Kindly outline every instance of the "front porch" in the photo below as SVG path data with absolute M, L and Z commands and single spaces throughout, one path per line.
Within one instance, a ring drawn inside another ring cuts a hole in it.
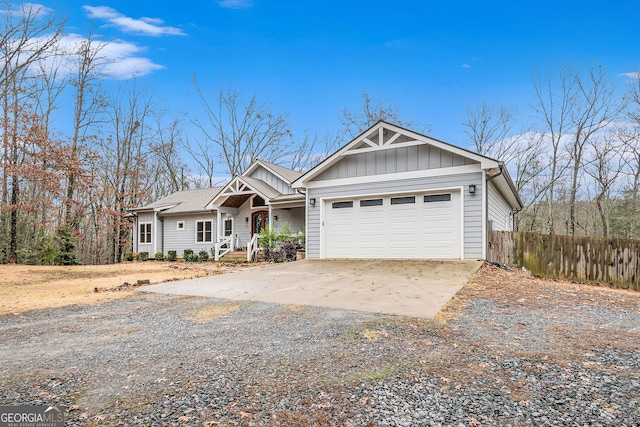
M 261 232 L 269 227 L 276 231 L 280 231 L 284 224 L 288 224 L 291 232 L 296 234 L 304 231 L 305 223 L 305 195 L 297 193 L 282 194 L 272 187 L 260 180 L 244 177 L 235 177 L 210 203 L 209 208 L 215 211 L 217 228 L 216 233 L 217 238 L 214 247 L 214 260 L 219 260 L 231 252 L 241 250 L 246 252 L 246 260 L 252 261 L 258 248 L 258 239 Z

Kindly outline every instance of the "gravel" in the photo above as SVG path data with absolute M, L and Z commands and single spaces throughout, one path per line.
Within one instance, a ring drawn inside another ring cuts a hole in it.
M 521 278 L 485 269 L 474 285 L 468 285 L 446 310 L 452 315 L 445 320 L 428 320 L 316 307 L 287 306 L 263 303 L 239 303 L 203 298 L 140 294 L 98 305 L 72 306 L 0 317 L 0 404 L 56 404 L 69 407 L 68 425 L 77 426 L 204 426 L 326 426 L 640 426 L 640 293 L 624 293 L 624 304 L 617 304 L 617 291 L 597 290 L 608 298 L 595 298 L 592 289 L 583 294 L 578 286 L 556 283 L 542 284 L 535 296 L 510 283 Z

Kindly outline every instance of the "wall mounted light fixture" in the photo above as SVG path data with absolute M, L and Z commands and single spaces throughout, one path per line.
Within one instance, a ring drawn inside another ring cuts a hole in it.
M 471 194 L 475 194 L 476 190 L 476 185 L 474 184 L 470 184 L 468 188 L 469 189 L 469 193 Z
M 247 217 L 244 218 L 245 222 L 249 222 L 249 218 Z
M 315 206 L 316 200 L 315 198 L 310 198 L 309 201 L 309 205 L 311 206 Z
M 273 215 L 275 216 L 273 217 L 276 222 L 278 220 L 278 216 L 277 215 Z

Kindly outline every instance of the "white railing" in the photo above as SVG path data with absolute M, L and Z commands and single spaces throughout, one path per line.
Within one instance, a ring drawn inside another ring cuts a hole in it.
M 214 260 L 217 261 L 233 249 L 233 236 L 228 236 L 223 238 L 222 238 L 215 244 L 214 249 Z
M 250 241 L 248 242 L 247 249 L 247 260 L 248 262 L 252 262 L 255 258 L 255 256 L 260 249 L 259 247 L 258 240 L 261 236 L 258 234 L 254 234 Z

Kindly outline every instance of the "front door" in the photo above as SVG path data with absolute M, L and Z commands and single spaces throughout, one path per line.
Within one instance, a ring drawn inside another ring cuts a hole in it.
M 252 214 L 252 235 L 258 233 L 258 234 L 268 226 L 269 222 L 269 214 L 266 210 L 264 211 L 257 211 Z

